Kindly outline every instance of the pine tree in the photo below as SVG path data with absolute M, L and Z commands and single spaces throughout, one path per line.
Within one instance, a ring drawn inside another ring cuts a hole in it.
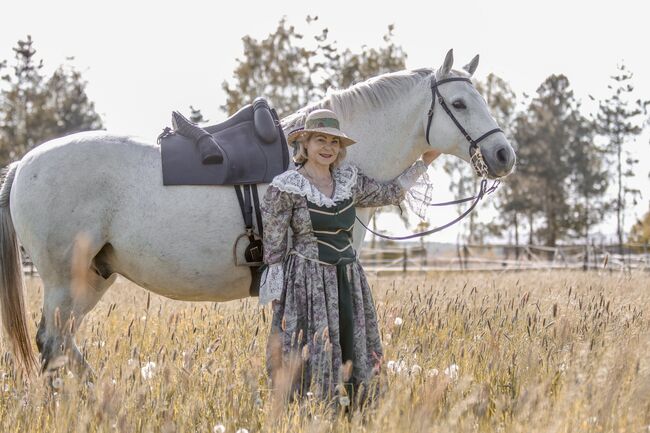
M 611 77 L 613 83 L 607 87 L 613 92 L 604 100 L 600 101 L 596 124 L 599 132 L 608 142 L 606 149 L 613 158 L 616 177 L 616 199 L 614 203 L 614 209 L 617 221 L 617 235 L 619 246 L 619 253 L 623 253 L 625 214 L 624 210 L 629 197 L 635 202 L 641 191 L 628 187 L 627 179 L 634 176 L 633 168 L 639 161 L 625 148 L 632 143 L 633 138 L 642 133 L 642 115 L 646 114 L 649 101 L 638 99 L 633 101 L 632 94 L 634 87 L 632 83 L 633 74 L 622 64 L 617 67 L 617 73 Z
M 29 35 L 26 40 L 20 40 L 14 48 L 15 60 L 10 72 L 2 76 L 3 87 L 0 93 L 0 164 L 5 165 L 12 160 L 22 157 L 25 153 L 44 141 L 79 131 L 99 129 L 103 126 L 100 117 L 95 111 L 93 102 L 89 100 L 85 90 L 87 84 L 80 72 L 68 65 L 62 65 L 48 78 L 43 75 L 43 61 L 35 59 L 36 52 L 32 39 Z
M 538 89 L 536 97 L 532 100 L 527 113 L 518 117 L 515 137 L 519 147 L 519 175 L 527 180 L 523 189 L 530 198 L 528 205 L 530 236 L 532 241 L 535 214 L 543 217 L 542 225 L 536 231 L 548 246 L 555 246 L 558 240 L 566 236 L 573 225 L 573 211 L 570 198 L 572 193 L 571 180 L 574 173 L 572 150 L 583 145 L 583 127 L 586 121 L 579 111 L 579 104 L 575 99 L 568 79 L 562 75 L 552 75 L 546 79 Z

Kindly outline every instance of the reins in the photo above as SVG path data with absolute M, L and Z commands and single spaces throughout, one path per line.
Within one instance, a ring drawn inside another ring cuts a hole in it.
M 483 197 L 492 193 L 496 190 L 500 183 L 500 180 L 495 180 L 491 186 L 487 187 L 488 180 L 484 178 L 481 180 L 479 193 L 475 196 L 443 203 L 439 203 L 427 204 L 427 206 L 445 206 L 464 203 L 469 201 L 474 200 L 469 208 L 459 216 L 452 221 L 444 225 L 425 231 L 403 236 L 387 236 L 372 230 L 357 217 L 356 218 L 359 223 L 367 230 L 375 235 L 385 239 L 394 240 L 405 240 L 429 235 L 443 230 L 457 223 L 467 216 L 476 206 Z

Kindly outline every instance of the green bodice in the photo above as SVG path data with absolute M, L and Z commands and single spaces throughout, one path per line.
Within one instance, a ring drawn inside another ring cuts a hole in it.
M 356 214 L 352 197 L 348 199 L 338 202 L 332 207 L 318 206 L 307 200 L 314 235 L 317 237 L 319 260 L 328 264 L 336 265 L 352 263 L 355 260 L 356 256 L 352 243 L 352 235 Z

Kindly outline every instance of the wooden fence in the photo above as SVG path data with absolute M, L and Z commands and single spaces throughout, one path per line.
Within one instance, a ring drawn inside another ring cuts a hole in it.
M 366 269 L 378 272 L 387 271 L 394 272 L 425 271 L 516 271 L 536 269 L 568 269 L 591 270 L 595 269 L 628 270 L 636 269 L 650 271 L 650 246 L 646 244 L 606 245 L 567 245 L 552 247 L 529 245 L 463 245 L 448 247 L 447 251 L 431 253 L 425 244 L 397 248 L 393 245 L 389 247 L 372 249 L 366 248 L 362 249 L 360 259 Z

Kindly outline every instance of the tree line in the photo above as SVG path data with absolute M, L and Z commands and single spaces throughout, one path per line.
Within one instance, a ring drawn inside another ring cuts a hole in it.
M 103 125 L 101 118 L 86 94 L 86 82 L 83 78 L 81 72 L 68 63 L 58 66 L 53 73 L 46 75 L 44 71 L 44 61 L 36 56 L 36 50 L 31 36 L 27 36 L 25 40 L 19 40 L 13 48 L 14 59 L 0 61 L 0 164 L 3 168 L 11 161 L 19 159 L 28 151 L 45 141 L 80 131 L 101 129 Z
M 616 217 L 618 242 L 649 242 L 650 216 L 638 221 L 630 234 L 625 233 L 625 207 L 640 199 L 640 192 L 629 185 L 643 144 L 636 141 L 646 122 L 648 101 L 634 98 L 633 74 L 622 63 L 611 78 L 608 97 L 598 101 L 597 114 L 586 116 L 567 76 L 560 74 L 551 75 L 540 84 L 534 95 L 516 95 L 505 78 L 492 74 L 474 83 L 487 102 L 495 118 L 517 149 L 518 161 L 516 172 L 505 179 L 496 197 L 473 213 L 466 224 L 464 242 L 479 243 L 489 237 L 499 237 L 515 244 L 529 243 L 549 245 L 578 240 L 588 242 L 593 235 L 594 227 L 611 214 Z M 259 95 L 266 96 L 282 117 L 324 97 L 330 88 L 341 89 L 377 75 L 406 69 L 407 52 L 394 42 L 394 26 L 389 26 L 376 47 L 362 47 L 358 50 L 340 46 L 326 27 L 319 26 L 318 16 L 306 16 L 306 31 L 300 32 L 284 18 L 264 39 L 243 36 L 243 56 L 238 59 L 232 77 L 221 84 L 227 97 L 220 109 L 230 115 Z M 13 62 L 0 61 L 0 162 L 3 166 L 45 140 L 83 130 L 102 129 L 102 121 L 85 92 L 86 82 L 79 71 L 68 64 L 59 66 L 49 77 L 43 73 L 43 61 L 38 59 L 30 36 L 15 45 Z M 443 168 L 451 175 L 453 192 L 458 198 L 473 194 L 478 184 L 468 164 L 448 157 Z M 204 120 L 200 110 L 191 106 L 191 118 L 197 122 Z M 488 221 L 489 213 L 499 216 Z

